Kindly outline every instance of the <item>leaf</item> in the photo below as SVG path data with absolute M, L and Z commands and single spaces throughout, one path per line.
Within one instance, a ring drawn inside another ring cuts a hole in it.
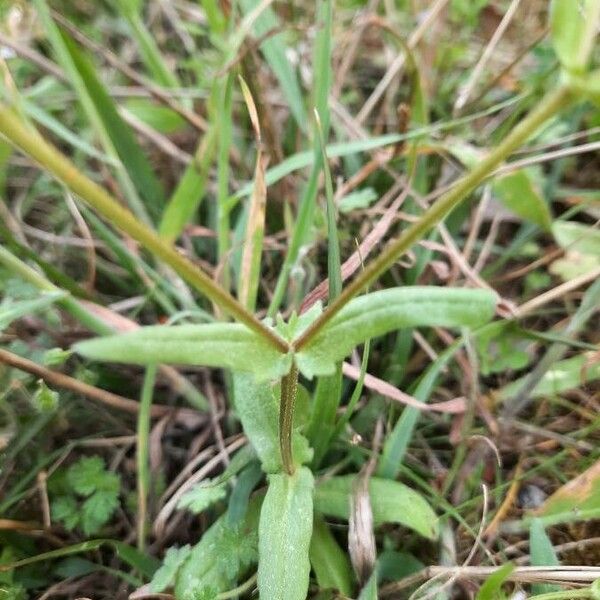
M 600 507 L 600 459 L 581 474 L 562 486 L 548 498 L 536 512 L 536 516 L 542 517 L 544 523 L 551 522 L 555 523 L 575 520 L 580 513 Z
M 279 435 L 280 386 L 277 384 L 258 382 L 252 376 L 234 373 L 233 380 L 233 396 L 235 408 L 244 430 L 261 461 L 263 470 L 268 473 L 273 473 L 281 471 L 283 467 L 280 454 Z M 298 432 L 298 422 L 296 422 L 292 440 L 293 455 L 298 464 L 302 464 L 311 460 L 312 452 L 305 437 Z M 299 387 L 295 417 L 296 421 L 302 414 L 307 412 L 306 408 L 301 405 L 305 396 Z
M 165 202 L 164 193 L 162 186 L 155 174 L 144 152 L 138 143 L 130 127 L 120 116 L 111 97 L 97 76 L 93 64 L 66 33 L 62 32 L 65 45 L 97 111 L 120 159 L 128 173 L 140 197 L 144 199 L 151 214 L 158 218 Z
M 530 545 L 530 562 L 531 566 L 545 566 L 543 567 L 557 566 L 560 564 L 553 546 L 540 519 L 533 519 L 530 525 L 529 539 Z M 559 586 L 544 584 L 532 584 L 532 592 L 534 595 L 561 591 Z
M 369 491 L 373 513 L 374 522 L 376 526 L 385 523 L 397 523 L 409 528 L 430 539 L 436 539 L 438 535 L 438 522 L 437 517 L 427 501 L 419 494 L 407 486 L 399 482 L 373 477 L 369 480 Z M 348 519 L 350 512 L 350 500 L 356 475 L 346 475 L 328 479 L 318 483 L 315 492 L 315 510 L 337 518 Z
M 178 508 L 186 508 L 192 512 L 197 514 L 203 512 L 212 505 L 226 497 L 227 493 L 227 484 L 223 482 L 215 484 L 209 481 L 196 485 L 189 491 L 182 496 L 177 505 Z
M 309 555 L 311 564 L 316 576 L 317 582 L 321 589 L 333 589 L 338 591 L 346 597 L 351 597 L 353 588 L 352 582 L 353 578 L 352 569 L 346 552 L 341 549 L 322 517 L 316 516 L 314 520 L 313 530 L 310 545 Z
M 5 329 L 12 322 L 22 317 L 47 308 L 59 300 L 65 298 L 68 294 L 62 292 L 42 292 L 38 298 L 30 300 L 14 301 L 9 300 L 7 295 L 0 305 L 0 332 Z
M 309 549 L 313 525 L 313 492 L 314 482 L 312 474 L 308 468 L 300 466 L 292 476 L 284 473 L 272 474 L 269 478 L 269 487 L 262 506 L 259 527 L 259 551 L 258 586 L 261 600 L 305 600 L 308 590 L 310 569 Z
M 258 542 L 257 529 L 262 498 L 256 496 L 251 500 L 244 522 L 233 525 L 225 514 L 215 521 L 194 547 L 176 576 L 175 597 L 179 600 L 197 600 L 201 598 L 211 598 L 234 587 L 239 577 L 253 564 L 258 560 Z
M 259 380 L 274 379 L 288 373 L 291 362 L 291 356 L 280 353 L 244 325 L 232 323 L 212 323 L 203 325 L 157 326 L 144 327 L 121 335 L 96 338 L 76 344 L 74 350 L 90 359 L 144 365 L 155 363 L 165 363 L 199 365 L 228 368 L 236 371 L 253 373 Z
M 335 369 L 335 364 L 346 356 L 358 345 L 368 339 L 405 327 L 432 326 L 459 327 L 475 327 L 483 324 L 493 317 L 497 296 L 489 290 L 414 286 L 410 287 L 388 289 L 364 295 L 349 302 L 315 337 L 296 357 L 299 369 L 309 379 L 316 375 L 331 375 Z
M 558 221 L 552 226 L 552 231 L 557 242 L 565 251 L 565 256 L 553 262 L 550 268 L 551 272 L 558 275 L 566 281 L 588 273 L 600 267 L 600 229 L 569 221 Z
M 542 229 L 549 230 L 552 225 L 552 216 L 547 204 L 534 184 L 533 176 L 531 170 L 522 169 L 495 179 L 492 188 L 497 198 L 511 211 L 523 219 L 539 225 Z
M 502 592 L 502 586 L 514 570 L 514 564 L 509 562 L 505 564 L 489 575 L 481 586 L 476 596 L 476 600 L 502 600 L 506 597 Z
M 54 391 L 47 387 L 44 381 L 40 379 L 38 382 L 38 386 L 33 396 L 32 401 L 39 412 L 52 412 L 57 408 L 59 401 L 59 396 L 58 392 Z
M 166 589 L 174 583 L 178 571 L 188 557 L 191 553 L 191 548 L 189 544 L 179 548 L 172 547 L 167 550 L 163 563 L 154 575 L 150 584 L 150 588 L 152 592 L 159 593 Z
M 51 516 L 54 521 L 60 521 L 68 531 L 72 531 L 79 523 L 80 519 L 80 515 L 75 497 L 69 495 L 65 495 L 53 499 L 51 503 Z
M 83 530 L 86 535 L 92 535 L 98 532 L 111 518 L 119 504 L 118 489 L 106 489 L 97 491 L 85 500 L 81 508 L 81 525 Z
M 362 589 L 359 595 L 358 600 L 378 600 L 377 585 L 377 572 L 375 569 L 369 578 L 369 579 L 365 585 Z
M 586 70 L 593 47 L 600 19 L 600 0 L 552 0 L 550 11 L 550 25 L 554 48 L 563 67 L 569 71 L 578 74 Z
M 362 208 L 368 208 L 378 197 L 378 196 L 374 189 L 369 187 L 361 190 L 354 191 L 341 198 L 338 203 L 339 211 L 344 214 L 350 213 L 351 211 Z
M 67 480 L 74 491 L 83 496 L 87 496 L 93 493 L 98 487 L 107 475 L 105 468 L 105 464 L 102 458 L 98 456 L 84 457 L 70 467 L 67 473 Z
M 564 360 L 557 361 L 545 374 L 529 394 L 531 398 L 557 395 L 569 390 L 579 387 L 585 383 L 600 379 L 600 361 L 594 358 L 594 353 L 584 353 Z M 504 401 L 514 396 L 522 387 L 527 375 L 507 385 L 496 392 L 496 396 L 500 401 Z

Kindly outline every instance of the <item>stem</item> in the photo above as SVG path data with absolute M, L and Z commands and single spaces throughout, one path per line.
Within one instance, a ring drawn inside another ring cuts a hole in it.
M 284 469 L 289 475 L 293 474 L 295 469 L 293 460 L 292 447 L 292 436 L 294 409 L 296 401 L 298 385 L 298 369 L 295 363 L 293 363 L 290 372 L 281 379 L 281 395 L 280 406 L 279 427 L 280 449 Z
M 288 351 L 288 344 L 241 305 L 226 291 L 219 286 L 207 275 L 170 245 L 166 243 L 153 231 L 138 220 L 103 189 L 86 176 L 58 150 L 39 135 L 24 125 L 13 111 L 4 104 L 0 104 L 0 132 L 13 144 L 37 162 L 115 226 L 136 240 L 170 266 L 193 286 L 221 308 L 269 342 L 274 347 L 284 353 Z
M 544 123 L 573 100 L 569 88 L 561 86 L 546 95 L 539 104 L 489 155 L 467 174 L 456 182 L 452 189 L 442 196 L 422 215 L 419 221 L 410 226 L 352 282 L 318 319 L 314 321 L 293 345 L 297 351 L 308 345 L 321 330 L 349 301 L 391 267 L 399 257 L 436 225 L 470 193 L 493 172 L 496 167 L 518 148 Z

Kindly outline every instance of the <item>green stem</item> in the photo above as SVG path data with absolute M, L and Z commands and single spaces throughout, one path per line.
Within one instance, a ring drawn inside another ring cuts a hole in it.
M 400 256 L 425 235 L 483 181 L 513 152 L 518 148 L 544 123 L 571 102 L 573 98 L 569 88 L 561 86 L 546 95 L 535 109 L 483 160 L 467 174 L 456 182 L 452 189 L 439 198 L 420 218 L 395 240 L 374 260 L 362 272 L 342 293 L 318 319 L 313 322 L 294 344 L 295 349 L 299 350 L 308 345 L 317 334 L 346 304 L 392 266 Z
M 40 135 L 23 124 L 14 112 L 4 104 L 0 104 L 0 132 L 13 144 L 36 161 L 115 226 L 136 240 L 170 266 L 193 286 L 229 314 L 264 338 L 274 347 L 284 353 L 288 351 L 288 344 L 241 305 L 226 291 L 220 287 L 207 275 L 170 245 L 164 242 L 157 234 L 142 223 L 98 185 L 81 173 L 79 169 Z
M 293 362 L 290 372 L 282 378 L 281 385 L 281 394 L 279 424 L 279 429 L 280 449 L 283 465 L 286 472 L 291 476 L 294 472 L 294 466 L 292 450 L 292 436 L 294 409 L 297 397 L 298 381 L 298 368 Z
M 140 400 L 140 408 L 137 420 L 137 439 L 136 446 L 138 507 L 137 520 L 137 546 L 140 551 L 144 551 L 146 531 L 148 496 L 150 478 L 149 469 L 149 439 L 152 402 L 157 369 L 156 365 L 149 365 L 146 370 Z

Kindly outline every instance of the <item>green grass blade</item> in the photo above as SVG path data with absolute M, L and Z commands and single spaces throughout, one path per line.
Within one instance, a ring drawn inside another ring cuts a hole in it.
M 230 246 L 230 211 L 228 206 L 230 169 L 229 164 L 229 157 L 232 141 L 232 131 L 233 127 L 232 116 L 233 74 L 230 73 L 223 84 L 219 88 L 219 100 L 216 110 L 216 125 L 218 132 L 217 177 L 217 224 L 218 246 L 218 259 L 220 264 L 224 265 L 222 275 L 224 288 L 229 289 L 229 266 L 226 261 Z
M 284 298 L 290 273 L 298 258 L 300 249 L 305 240 L 313 220 L 318 184 L 318 176 L 321 168 L 322 154 L 315 139 L 315 146 L 313 150 L 313 163 L 309 180 L 300 199 L 298 214 L 283 266 L 277 281 L 273 296 L 268 312 L 269 316 L 273 316 L 278 310 Z M 314 100 L 316 109 L 322 120 L 321 124 L 323 133 L 323 139 L 327 138 L 329 131 L 329 117 L 328 98 L 331 81 L 331 52 L 332 8 L 330 0 L 320 0 L 317 12 L 317 22 L 318 32 L 314 51 L 313 64 L 315 76 L 314 89 Z
M 170 198 L 161 220 L 159 228 L 159 235 L 168 242 L 173 242 L 181 233 L 186 225 L 198 209 L 205 193 L 210 167 L 214 159 L 217 143 L 217 127 L 211 127 L 200 143 L 196 152 L 193 163 L 188 166 Z
M 317 135 L 322 156 L 323 168 L 325 179 L 325 183 L 327 210 L 328 271 L 329 291 L 328 293 L 330 302 L 341 294 L 342 286 L 341 262 L 336 217 L 336 210 L 333 197 L 333 184 L 327 156 L 321 116 L 315 108 L 315 114 Z
M 135 138 L 128 124 L 122 119 L 109 95 L 96 75 L 93 65 L 72 39 L 67 34 L 62 32 L 65 45 L 78 72 L 90 96 L 119 157 L 136 189 L 139 196 L 143 199 L 150 214 L 156 221 L 161 214 L 165 199 L 161 184 L 155 175 L 142 149 Z
M 46 0 L 33 0 L 37 14 L 49 40 L 56 59 L 67 75 L 87 118 L 98 136 L 106 154 L 119 165 L 115 170 L 116 176 L 131 209 L 142 222 L 150 224 L 151 220 L 145 207 L 139 196 L 133 183 L 130 178 L 128 173 L 122 164 L 101 116 L 98 112 L 94 102 L 72 58 L 63 36 L 51 16 Z

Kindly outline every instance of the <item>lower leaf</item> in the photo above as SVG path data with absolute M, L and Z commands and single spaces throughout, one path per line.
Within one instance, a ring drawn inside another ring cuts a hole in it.
M 305 467 L 300 467 L 291 475 L 280 473 L 269 476 L 269 487 L 263 503 L 259 526 L 259 552 L 258 585 L 261 600 L 305 600 L 308 590 L 310 569 L 309 550 L 313 525 L 313 495 L 314 481 L 311 471 Z

